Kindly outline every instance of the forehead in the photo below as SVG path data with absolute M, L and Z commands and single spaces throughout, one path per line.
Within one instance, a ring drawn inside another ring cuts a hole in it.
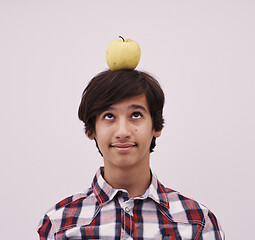
M 137 108 L 138 108 L 145 111 L 149 111 L 149 108 L 146 96 L 144 95 L 138 95 L 140 96 L 136 96 L 124 99 L 118 102 L 111 105 L 108 109 L 126 108 L 130 109 Z

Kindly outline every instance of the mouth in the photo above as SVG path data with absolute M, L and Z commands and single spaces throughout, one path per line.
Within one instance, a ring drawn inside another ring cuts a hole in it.
M 131 151 L 133 148 L 137 147 L 137 144 L 133 143 L 116 143 L 112 144 L 109 146 L 119 152 L 124 153 Z

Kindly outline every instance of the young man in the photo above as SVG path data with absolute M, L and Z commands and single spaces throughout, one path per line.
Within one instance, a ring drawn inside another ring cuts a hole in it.
M 104 166 L 99 169 L 95 176 L 91 186 L 86 192 L 71 196 L 58 203 L 46 213 L 39 226 L 38 231 L 41 240 L 66 239 L 167 239 L 173 240 L 178 239 L 220 240 L 224 239 L 224 234 L 215 216 L 205 207 L 196 202 L 181 195 L 175 191 L 164 187 L 152 173 L 149 165 L 150 155 L 155 146 L 156 138 L 160 136 L 164 121 L 162 114 L 164 102 L 164 94 L 158 82 L 149 74 L 140 71 L 123 69 L 115 71 L 109 70 L 101 73 L 93 78 L 84 91 L 79 109 L 79 118 L 84 122 L 86 135 L 95 142 L 98 149 L 103 158 Z

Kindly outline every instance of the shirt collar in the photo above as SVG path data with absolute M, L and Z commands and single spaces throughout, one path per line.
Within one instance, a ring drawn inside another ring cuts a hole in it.
M 115 189 L 110 186 L 104 179 L 103 177 L 104 169 L 102 166 L 97 172 L 93 180 L 92 185 L 92 189 L 100 205 L 104 205 L 106 204 L 113 199 L 113 198 L 119 191 L 123 191 L 123 189 Z M 140 197 L 136 197 L 139 199 L 151 198 L 153 200 L 157 203 L 167 208 L 169 208 L 169 202 L 166 189 L 165 188 L 158 180 L 156 176 L 153 173 L 151 183 L 149 187 L 146 191 L 144 195 Z

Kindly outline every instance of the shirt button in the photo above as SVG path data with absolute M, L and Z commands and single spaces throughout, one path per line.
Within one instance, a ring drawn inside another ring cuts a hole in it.
M 130 212 L 130 209 L 127 207 L 125 207 L 125 211 L 128 212 Z

